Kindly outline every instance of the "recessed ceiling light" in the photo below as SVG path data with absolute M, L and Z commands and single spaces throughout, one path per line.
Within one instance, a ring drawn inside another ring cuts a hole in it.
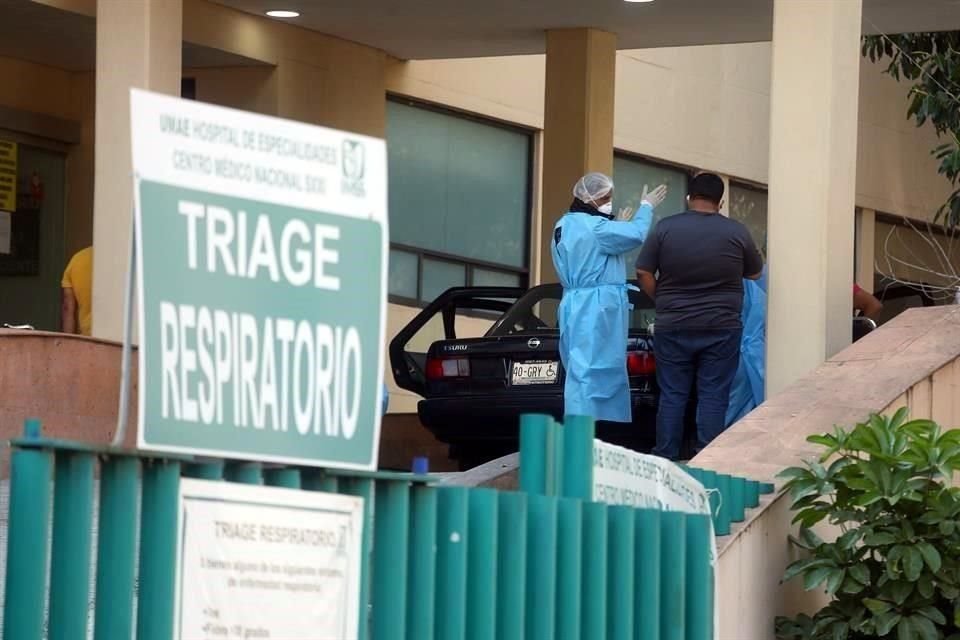
M 275 18 L 295 18 L 300 16 L 300 12 L 289 10 L 272 10 L 265 12 L 267 16 Z
M 654 1 L 655 0 L 624 0 L 624 1 L 632 3 L 650 3 Z

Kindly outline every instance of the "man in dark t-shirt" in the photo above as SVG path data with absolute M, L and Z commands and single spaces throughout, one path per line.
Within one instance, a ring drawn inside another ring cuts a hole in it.
M 678 459 L 683 435 L 684 414 L 694 382 L 697 389 L 698 451 L 723 432 L 731 385 L 738 366 L 742 328 L 743 279 L 758 279 L 762 273 L 763 261 L 745 225 L 719 214 L 724 191 L 723 179 L 713 174 L 703 173 L 692 179 L 689 186 L 687 211 L 661 220 L 647 238 L 636 263 L 638 277 L 645 292 L 656 301 L 656 316 L 654 345 L 660 394 L 655 454 L 670 459 Z

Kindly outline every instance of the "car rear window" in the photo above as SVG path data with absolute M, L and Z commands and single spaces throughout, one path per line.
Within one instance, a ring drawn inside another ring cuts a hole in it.
M 543 285 L 532 289 L 515 303 L 494 325 L 486 335 L 493 336 L 558 332 L 557 316 L 563 289 L 558 285 Z M 654 302 L 641 291 L 629 290 L 629 299 L 634 308 L 630 312 L 630 330 L 648 330 L 655 319 Z

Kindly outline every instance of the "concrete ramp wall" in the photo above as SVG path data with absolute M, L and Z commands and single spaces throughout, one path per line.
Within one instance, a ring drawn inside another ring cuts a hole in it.
M 719 542 L 720 639 L 761 640 L 774 637 L 774 616 L 814 611 L 825 603 L 822 592 L 805 592 L 795 583 L 780 585 L 784 568 L 797 556 L 786 538 L 792 530 L 788 497 L 779 492 L 783 484 L 775 477 L 781 470 L 817 456 L 818 448 L 806 442 L 807 436 L 831 431 L 834 425 L 850 426 L 874 413 L 891 413 L 906 405 L 914 418 L 933 418 L 945 428 L 960 427 L 960 363 L 960 306 L 911 309 L 834 357 L 738 422 L 693 460 L 695 466 L 777 483 L 778 494 L 752 513 L 752 518 Z

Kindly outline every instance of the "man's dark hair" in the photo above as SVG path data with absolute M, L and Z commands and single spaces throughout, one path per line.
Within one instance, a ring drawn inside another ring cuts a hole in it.
M 722 179 L 715 174 L 709 173 L 700 173 L 693 178 L 689 183 L 688 194 L 691 199 L 698 198 L 707 200 L 719 206 L 724 194 L 724 184 Z

